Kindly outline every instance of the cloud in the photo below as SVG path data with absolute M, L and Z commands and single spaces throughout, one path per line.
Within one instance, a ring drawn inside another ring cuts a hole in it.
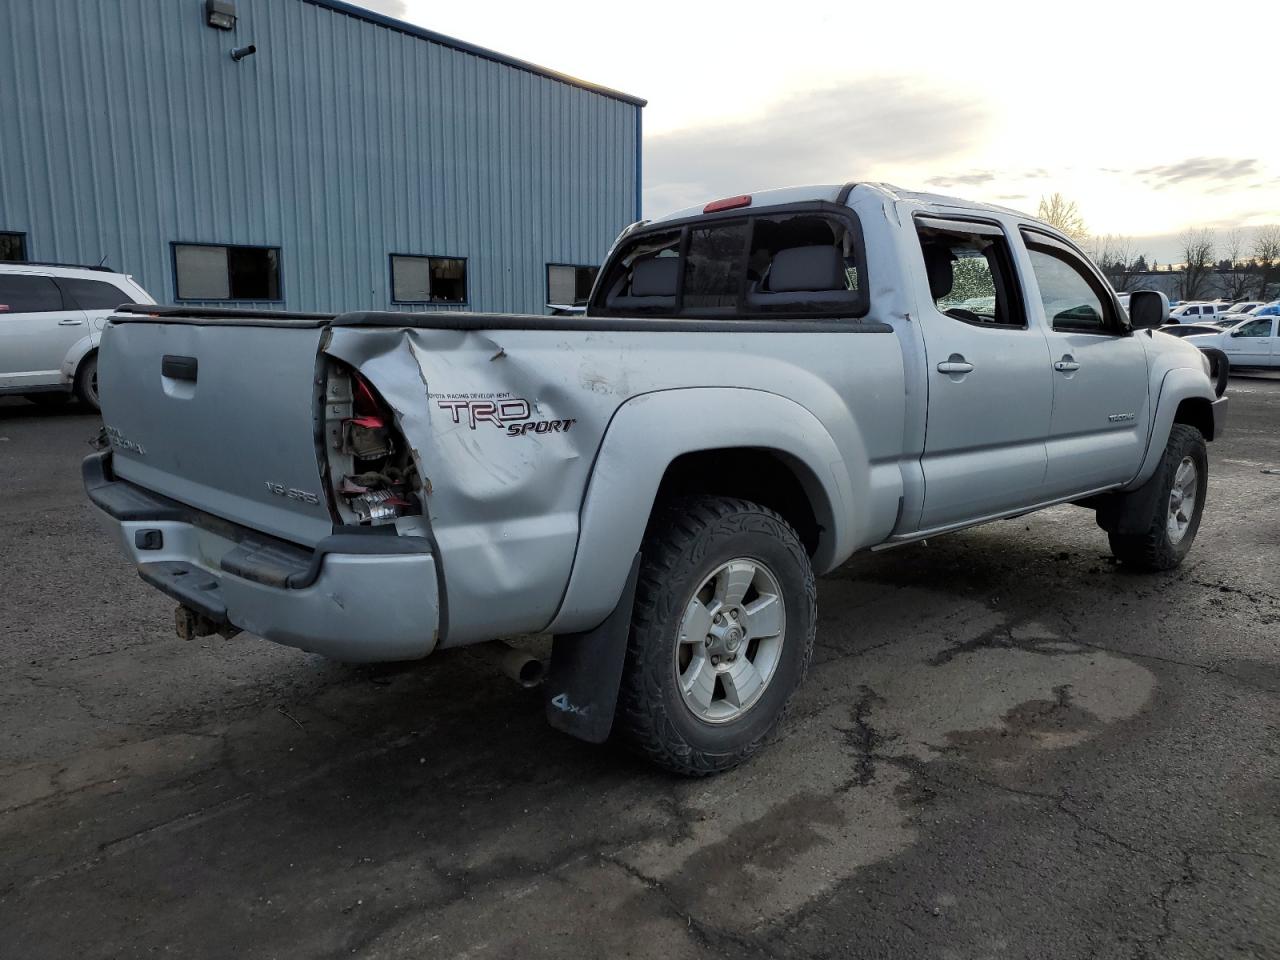
M 768 105 L 762 113 L 725 123 L 683 129 L 646 138 L 644 161 L 646 215 L 656 215 L 713 198 L 758 189 L 801 183 L 837 183 L 855 179 L 879 165 L 940 165 L 982 138 L 989 120 L 987 109 L 972 98 L 925 87 L 901 78 L 879 77 L 857 80 L 842 86 L 797 93 Z
M 952 188 L 964 186 L 979 186 L 993 181 L 997 176 L 991 171 L 975 171 L 970 173 L 930 178 L 925 181 L 927 185 L 943 188 Z
M 1236 159 L 1216 157 L 1198 157 L 1184 160 L 1173 164 L 1154 166 L 1136 170 L 1135 173 L 1157 189 L 1194 180 L 1230 181 L 1255 177 L 1259 174 L 1258 160 L 1253 158 Z

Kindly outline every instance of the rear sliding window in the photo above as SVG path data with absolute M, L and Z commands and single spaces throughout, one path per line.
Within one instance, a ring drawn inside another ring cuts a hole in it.
M 858 223 L 852 214 L 832 208 L 697 220 L 681 227 L 642 233 L 624 242 L 611 261 L 591 305 L 591 315 L 714 317 L 808 318 L 818 316 L 862 317 L 867 311 L 864 252 Z

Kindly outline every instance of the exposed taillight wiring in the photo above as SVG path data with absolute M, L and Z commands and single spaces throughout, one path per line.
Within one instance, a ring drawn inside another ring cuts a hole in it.
M 330 476 L 334 495 L 338 498 L 339 512 L 348 523 L 377 524 L 393 521 L 398 517 L 422 512 L 418 498 L 421 485 L 415 465 L 389 408 L 366 379 L 358 372 L 344 365 L 331 367 L 329 395 Z

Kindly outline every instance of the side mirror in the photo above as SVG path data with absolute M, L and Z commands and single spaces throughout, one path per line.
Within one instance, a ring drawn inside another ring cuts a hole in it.
M 1166 295 L 1158 291 L 1144 290 L 1131 293 L 1128 311 L 1133 329 L 1155 329 L 1167 323 L 1169 318 L 1169 303 Z

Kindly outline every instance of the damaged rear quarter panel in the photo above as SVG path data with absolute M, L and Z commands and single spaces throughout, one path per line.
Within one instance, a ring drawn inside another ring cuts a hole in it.
M 583 499 L 601 442 L 619 405 L 643 393 L 696 386 L 747 387 L 785 394 L 813 411 L 840 445 L 865 451 L 873 459 L 901 448 L 901 413 L 879 420 L 873 436 L 862 437 L 844 398 L 832 387 L 855 354 L 880 355 L 879 375 L 866 377 L 866 392 L 901 398 L 903 365 L 893 335 L 614 331 L 526 329 L 496 331 L 335 327 L 326 352 L 358 368 L 393 408 L 429 491 L 424 503 L 439 550 L 448 607 L 445 647 L 546 628 L 557 612 L 573 568 Z M 750 423 L 724 423 L 725 445 L 750 445 Z M 617 503 L 618 511 L 648 510 L 650 503 Z M 663 423 L 652 429 L 680 430 L 680 423 Z

